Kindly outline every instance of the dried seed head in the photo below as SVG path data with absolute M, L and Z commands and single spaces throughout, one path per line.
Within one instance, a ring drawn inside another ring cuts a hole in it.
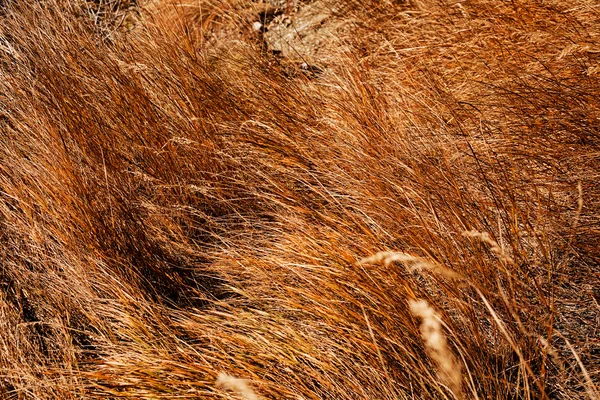
M 248 385 L 246 380 L 238 378 L 233 377 L 225 373 L 220 373 L 217 378 L 216 385 L 237 393 L 245 400 L 259 400 L 261 399 Z
M 422 337 L 424 341 L 429 355 L 435 362 L 438 368 L 438 372 L 441 382 L 448 387 L 456 398 L 460 399 L 464 398 L 462 390 L 462 384 L 461 367 L 457 362 L 449 347 L 445 336 L 442 331 L 442 327 L 439 317 L 435 311 L 426 300 L 410 300 L 408 304 L 413 315 L 422 319 L 421 330 Z

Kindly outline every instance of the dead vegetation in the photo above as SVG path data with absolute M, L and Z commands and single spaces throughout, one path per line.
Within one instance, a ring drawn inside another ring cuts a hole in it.
M 3 1 L 0 16 L 0 294 L 0 398 L 9 399 L 135 398 L 140 399 L 254 398 L 329 399 L 597 399 L 600 370 L 599 173 L 600 119 L 600 7 L 593 1 L 320 1 L 328 17 L 294 40 L 314 40 L 321 28 L 338 41 L 324 57 L 311 59 L 278 53 L 253 24 L 271 10 L 280 17 L 261 23 L 275 32 L 316 2 L 268 5 L 249 1 L 134 2 L 61 0 Z

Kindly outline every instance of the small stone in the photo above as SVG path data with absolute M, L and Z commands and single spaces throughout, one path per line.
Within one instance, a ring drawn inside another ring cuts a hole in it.
M 255 21 L 252 26 L 253 30 L 257 32 L 258 32 L 263 30 L 263 24 L 261 22 L 257 21 Z

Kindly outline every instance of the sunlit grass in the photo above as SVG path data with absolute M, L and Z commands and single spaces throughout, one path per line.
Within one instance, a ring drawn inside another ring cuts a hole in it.
M 598 397 L 598 291 L 600 82 L 598 78 L 600 7 L 591 1 L 441 2 L 320 1 L 340 29 L 317 73 L 307 73 L 300 63 L 271 54 L 252 25 L 263 6 L 250 1 L 148 2 L 49 0 L 33 2 L 15 0 L 0 6 L 0 312 L 0 399 L 136 398 L 141 399 L 253 398 L 282 399 L 592 399 Z

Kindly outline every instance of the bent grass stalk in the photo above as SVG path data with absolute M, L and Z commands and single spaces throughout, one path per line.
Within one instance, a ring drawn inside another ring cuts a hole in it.
M 457 362 L 449 347 L 446 337 L 442 331 L 442 325 L 440 322 L 439 316 L 426 300 L 409 300 L 409 305 L 411 313 L 422 320 L 420 329 L 425 346 L 429 355 L 434 361 L 438 368 L 438 375 L 442 383 L 448 387 L 456 399 L 463 399 L 461 368 Z

